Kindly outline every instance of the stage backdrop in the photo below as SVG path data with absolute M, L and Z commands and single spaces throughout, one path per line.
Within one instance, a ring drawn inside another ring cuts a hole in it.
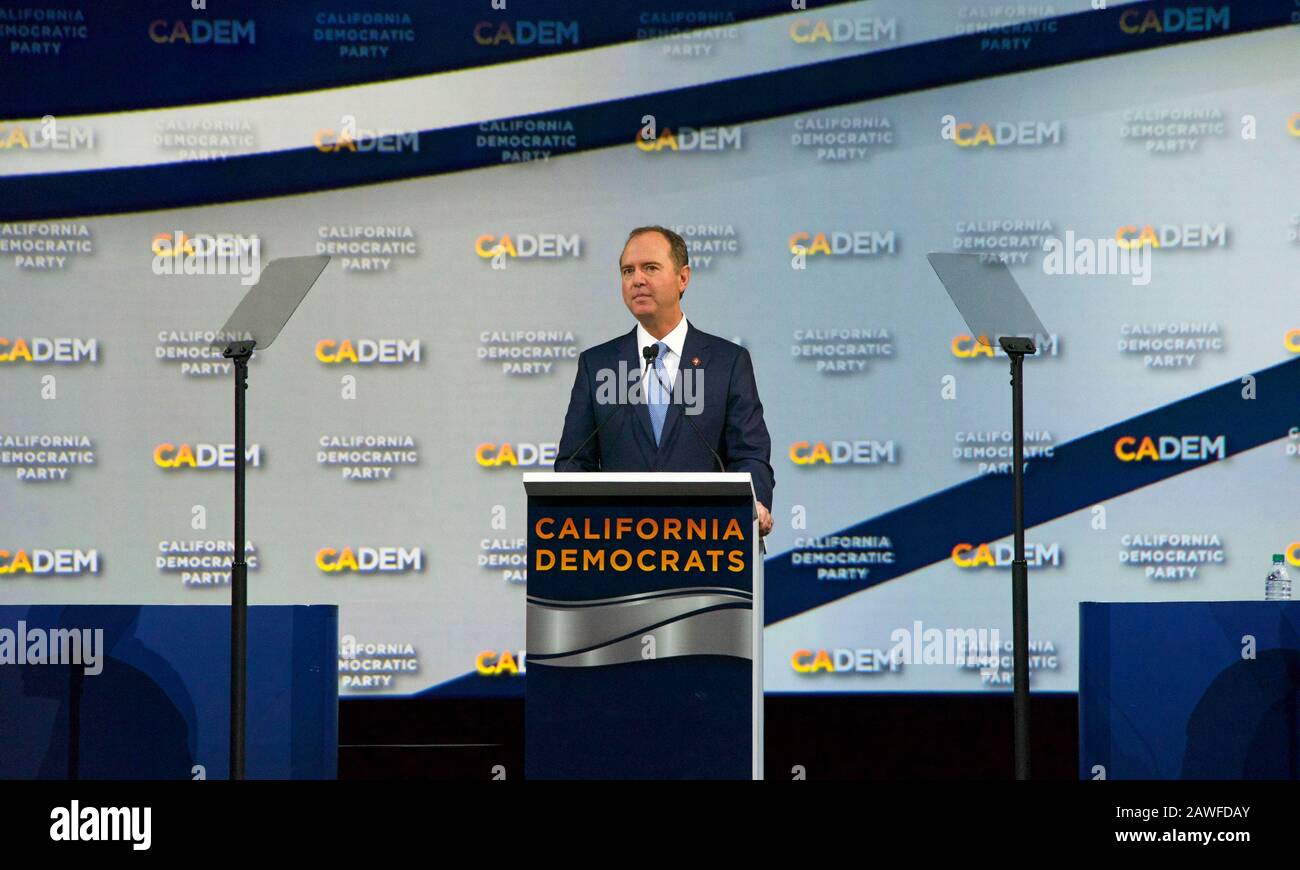
M 274 346 L 253 360 L 248 398 L 251 601 L 340 604 L 340 689 L 345 696 L 517 693 L 522 690 L 526 569 L 523 472 L 551 467 L 579 351 L 633 326 L 620 298 L 617 258 L 630 227 L 663 222 L 687 238 L 693 271 L 684 307 L 693 325 L 742 343 L 752 355 L 774 448 L 776 528 L 768 540 L 765 674 L 769 692 L 1002 691 L 1010 687 L 1010 406 L 1006 357 L 983 352 L 924 260 L 935 249 L 1005 259 L 1049 330 L 1025 368 L 1033 688 L 1076 690 L 1079 601 L 1259 599 L 1271 553 L 1300 570 L 1295 484 L 1300 467 L 1300 82 L 1294 2 L 723 2 L 298 3 L 101 3 L 49 0 L 0 6 L 0 312 L 0 601 L 7 603 L 225 603 L 231 554 L 231 372 L 208 345 L 263 263 L 280 256 L 327 252 L 334 259 Z

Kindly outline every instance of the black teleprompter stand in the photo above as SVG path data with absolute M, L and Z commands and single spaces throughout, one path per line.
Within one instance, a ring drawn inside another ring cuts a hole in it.
M 1012 566 L 1013 686 L 1014 754 L 1016 780 L 1031 778 L 1028 645 L 1028 566 L 1025 554 L 1023 380 L 1023 357 L 1036 354 L 1036 337 L 1049 335 L 1005 263 L 976 254 L 932 252 L 926 256 L 953 303 L 978 341 L 991 349 L 993 336 L 1010 361 L 1013 428 L 1013 514 L 1014 556 Z M 995 650 L 994 671 L 999 667 L 1000 655 Z
M 223 357 L 233 360 L 234 368 L 235 442 L 234 489 L 234 557 L 231 568 L 231 618 L 230 731 L 230 780 L 243 780 L 245 771 L 247 630 L 247 574 L 245 520 L 246 419 L 245 412 L 245 396 L 247 389 L 248 363 L 252 356 L 255 342 L 251 340 L 233 342 L 223 350 Z
M 246 421 L 245 404 L 248 379 L 248 364 L 255 350 L 267 348 L 274 341 L 329 262 L 329 255 L 277 258 L 261 271 L 257 282 L 241 300 L 213 343 L 234 366 L 235 434 L 234 457 L 234 533 L 231 575 L 230 735 L 229 776 L 231 780 L 244 780 L 246 768 L 248 595 L 247 578 L 247 540 L 245 524 Z
M 1016 779 L 1024 780 L 1030 779 L 1030 733 L 1028 647 L 1028 568 L 1025 552 L 1025 541 L 1023 461 L 1024 437 L 1023 410 L 1023 361 L 1025 355 L 1037 353 L 1032 338 L 1003 336 L 998 341 L 1009 358 L 1012 393 L 1013 469 L 1013 507 L 1014 553 L 1012 568 L 1013 682 L 1014 747 Z

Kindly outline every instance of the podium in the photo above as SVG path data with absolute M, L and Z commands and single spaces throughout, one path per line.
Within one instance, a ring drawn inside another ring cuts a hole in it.
M 749 473 L 598 473 L 525 473 L 523 480 L 528 497 L 528 570 L 525 727 L 525 773 L 530 779 L 760 779 L 762 775 L 762 560 L 753 489 Z

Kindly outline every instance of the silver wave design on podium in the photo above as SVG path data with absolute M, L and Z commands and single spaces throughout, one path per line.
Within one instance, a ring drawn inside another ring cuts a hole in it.
M 527 614 L 528 662 L 554 666 L 587 667 L 689 655 L 723 655 L 752 659 L 752 594 L 740 589 L 720 587 L 698 587 L 582 601 L 560 601 L 529 596 Z M 653 636 L 653 645 L 646 644 L 645 637 Z

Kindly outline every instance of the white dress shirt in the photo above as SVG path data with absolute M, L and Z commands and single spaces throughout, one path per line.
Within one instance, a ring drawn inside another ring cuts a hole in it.
M 688 328 L 687 320 L 684 314 L 679 323 L 662 339 L 655 339 L 639 322 L 637 326 L 637 340 L 638 354 L 646 347 L 662 340 L 668 349 L 660 353 L 664 368 L 663 381 L 671 392 L 680 364 L 682 352 Z M 642 371 L 642 388 L 645 392 L 649 386 L 647 379 L 655 377 L 654 373 L 648 369 L 642 357 L 641 367 Z

